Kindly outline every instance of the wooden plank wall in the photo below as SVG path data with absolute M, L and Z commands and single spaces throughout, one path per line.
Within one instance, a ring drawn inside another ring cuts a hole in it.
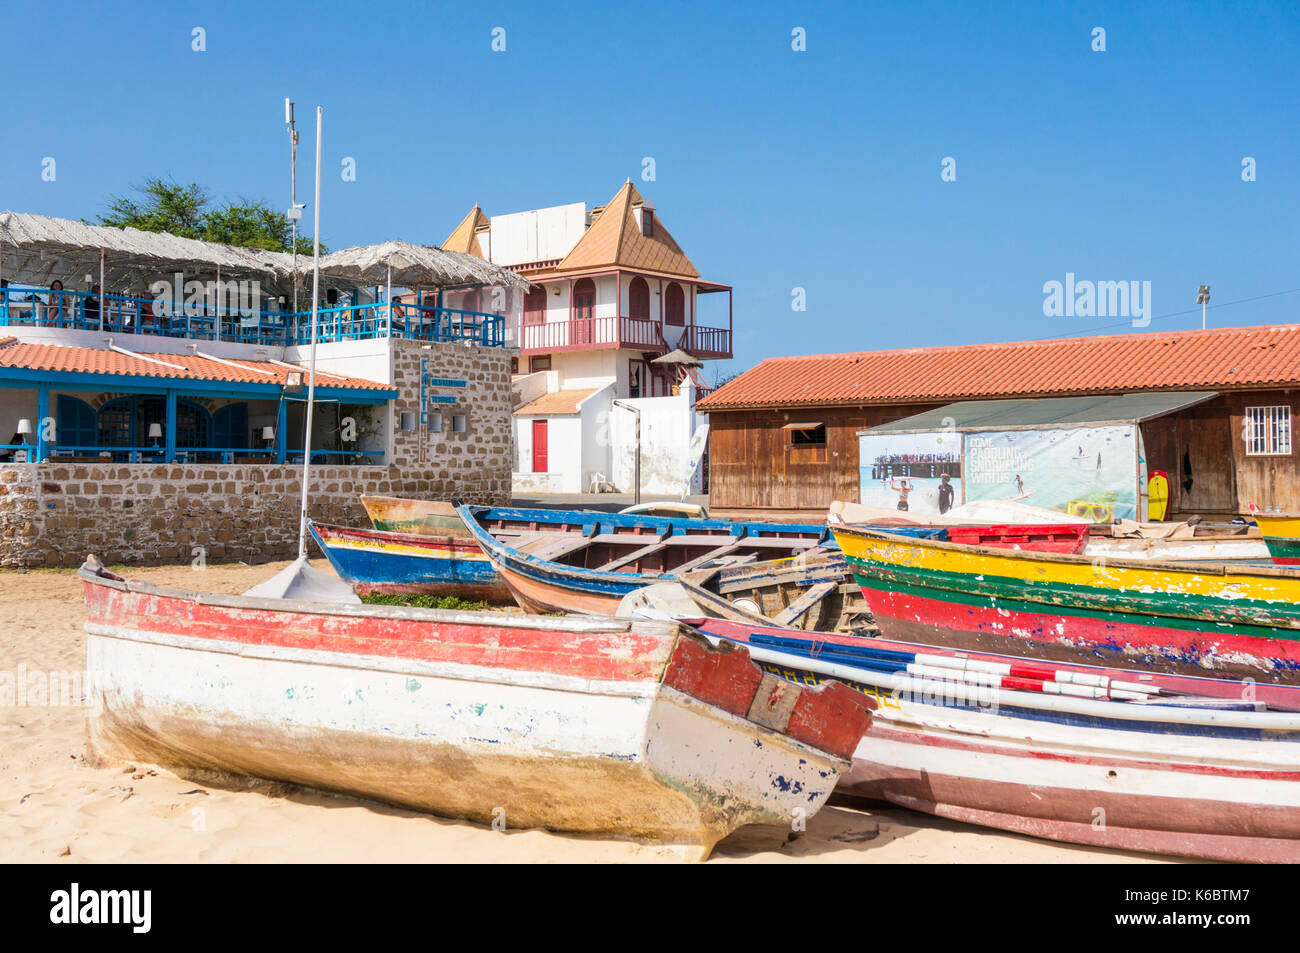
M 1171 513 L 1217 515 L 1246 514 L 1250 503 L 1300 514 L 1300 401 L 1293 391 L 1244 391 L 1223 395 L 1197 407 L 1151 421 L 1141 426 L 1149 469 L 1164 469 L 1171 477 Z M 834 499 L 858 501 L 858 462 L 857 431 L 942 405 L 938 403 L 892 407 L 818 408 L 787 411 L 761 410 L 710 413 L 710 504 L 712 508 L 822 510 Z M 1243 432 L 1246 406 L 1291 405 L 1296 447 L 1289 456 L 1247 456 Z M 822 422 L 828 427 L 826 448 L 793 447 L 785 423 Z M 1189 494 L 1182 486 L 1184 455 L 1192 467 L 1192 490 Z
M 716 412 L 710 414 L 710 508 L 823 509 L 834 499 L 858 501 L 858 431 L 942 405 L 933 404 L 880 407 L 822 408 L 783 411 L 771 410 Z M 821 422 L 827 426 L 826 448 L 793 447 L 789 433 L 781 428 L 790 422 Z

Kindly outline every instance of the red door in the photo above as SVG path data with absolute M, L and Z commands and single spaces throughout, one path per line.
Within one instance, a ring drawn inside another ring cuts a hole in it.
M 594 321 L 594 310 L 596 295 L 595 283 L 590 279 L 583 278 L 574 285 L 572 311 L 574 334 L 571 344 L 595 344 Z
M 532 423 L 533 473 L 548 473 L 548 421 L 544 419 L 534 419 Z

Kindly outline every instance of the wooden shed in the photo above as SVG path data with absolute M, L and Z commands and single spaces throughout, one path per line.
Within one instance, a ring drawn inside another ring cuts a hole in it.
M 858 500 L 859 473 L 858 432 L 957 401 L 1023 397 L 1116 395 L 1147 391 L 1168 392 L 1215 391 L 1217 397 L 1140 424 L 1148 467 L 1169 473 L 1171 515 L 1223 516 L 1247 512 L 1249 504 L 1300 512 L 1300 482 L 1292 436 L 1292 419 L 1300 383 L 1300 325 L 1277 325 L 1202 331 L 1182 331 L 768 359 L 700 401 L 697 410 L 710 416 L 710 506 L 716 510 L 813 512 L 823 510 L 832 499 Z

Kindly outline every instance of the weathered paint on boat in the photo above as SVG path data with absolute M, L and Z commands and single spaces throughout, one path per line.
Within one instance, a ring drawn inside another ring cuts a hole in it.
M 310 533 L 337 573 L 360 594 L 381 593 L 415 593 L 509 603 L 512 595 L 475 540 L 463 534 L 459 537 L 405 534 L 343 527 L 309 522 Z
M 465 525 L 510 590 L 518 604 L 528 612 L 542 613 L 559 611 L 613 616 L 624 596 L 652 582 L 676 580 L 672 570 L 616 571 L 590 568 L 538 557 L 504 541 L 483 525 L 484 520 L 527 528 L 531 511 L 518 511 L 518 517 L 508 517 L 509 510 L 461 506 L 458 510 Z M 779 524 L 639 517 L 599 513 L 570 514 L 586 518 L 583 535 L 594 540 L 604 535 L 638 538 L 636 522 L 650 521 L 647 528 L 663 533 L 666 540 L 676 536 L 704 537 L 723 546 L 731 541 L 787 539 L 806 548 L 826 535 L 826 527 L 807 524 Z M 642 534 L 654 540 L 653 531 Z
M 1300 680 L 1300 573 L 1273 567 L 1230 568 L 1225 565 L 1166 564 L 1008 551 L 899 537 L 887 533 L 837 527 L 833 528 L 882 634 L 898 640 L 997 652 L 1013 652 L 1060 660 L 1150 665 L 1154 671 L 1206 672 L 1288 683 Z
M 1300 565 L 1300 516 L 1280 515 L 1271 516 L 1255 511 L 1252 515 L 1262 534 L 1269 554 L 1274 562 L 1280 565 Z
M 362 494 L 360 498 L 374 529 L 381 531 L 424 535 L 465 537 L 467 533 L 453 505 L 447 502 L 383 496 L 374 496 Z
M 1139 670 L 1065 664 L 1064 671 L 1146 682 L 1204 699 L 1204 709 L 1185 697 L 1176 705 L 1054 697 L 1052 708 L 1030 707 L 1031 693 L 1011 691 L 969 699 L 950 684 L 862 670 L 862 682 L 849 681 L 878 703 L 872 723 L 855 752 L 852 769 L 840 782 L 840 791 L 975 824 L 1073 843 L 1219 860 L 1295 863 L 1300 855 L 1300 687 L 1257 685 L 1254 696 L 1291 707 L 1289 712 L 1225 710 L 1215 703 L 1242 699 L 1243 686 L 1216 678 L 1152 674 Z M 718 620 L 696 622 L 703 633 L 749 645 L 766 670 L 802 684 L 815 684 L 826 676 L 808 668 L 826 659 L 853 666 L 853 658 L 836 650 L 923 651 L 961 658 L 950 650 L 888 640 L 761 629 Z M 1033 664 L 1033 660 L 985 653 L 961 653 L 973 660 Z M 764 655 L 758 647 L 773 642 L 804 645 L 776 656 Z
M 1092 536 L 1087 539 L 1081 554 L 1091 559 L 1096 557 L 1158 561 L 1200 561 L 1213 562 L 1243 560 L 1260 561 L 1269 559 L 1269 550 L 1262 538 L 1244 536 L 1206 536 L 1171 539 Z
M 93 756 L 280 779 L 473 821 L 645 839 L 676 846 L 684 855 L 703 858 L 724 835 L 747 823 L 787 824 L 813 814 L 823 805 L 870 719 L 868 701 L 844 686 L 791 691 L 787 682 L 761 672 L 744 651 L 719 652 L 676 623 L 597 619 L 551 619 L 380 606 L 346 606 L 191 593 L 122 580 L 87 565 L 81 572 L 88 610 L 89 742 Z

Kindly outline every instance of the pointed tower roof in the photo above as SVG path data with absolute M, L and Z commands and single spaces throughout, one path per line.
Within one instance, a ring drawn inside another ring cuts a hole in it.
M 629 180 L 606 205 L 579 240 L 557 267 L 557 271 L 621 266 L 634 269 L 693 278 L 699 278 L 699 272 L 674 240 L 657 215 L 651 238 L 643 235 L 634 215 L 634 209 L 645 201 Z
M 489 220 L 477 203 L 440 247 L 444 250 L 460 252 L 474 255 L 483 259 L 482 252 L 475 233 L 479 227 L 489 224 Z

